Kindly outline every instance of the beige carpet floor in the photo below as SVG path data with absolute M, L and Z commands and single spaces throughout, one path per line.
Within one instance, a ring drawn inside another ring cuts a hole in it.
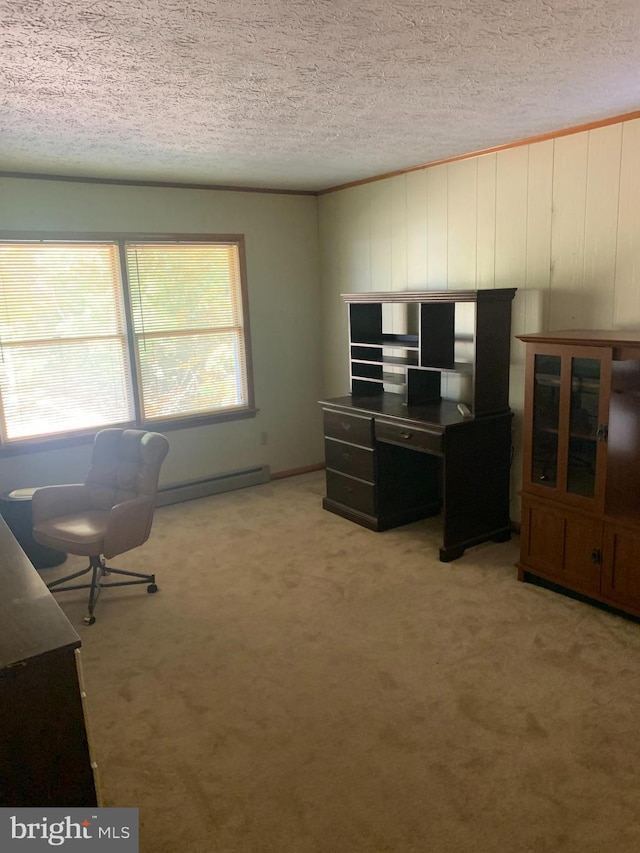
M 94 627 L 82 626 L 84 594 L 62 593 L 57 598 L 81 634 L 93 742 L 106 806 L 138 806 L 141 812 L 141 853 L 543 853 L 637 853 L 640 846 L 640 625 L 515 579 L 518 541 L 478 546 L 453 563 L 439 563 L 440 526 L 437 518 L 376 535 L 321 509 L 324 475 L 316 473 L 160 509 L 148 544 L 112 562 L 122 568 L 157 570 L 160 593 L 148 596 L 143 587 L 103 593 Z M 83 562 L 70 557 L 64 571 Z M 60 570 L 44 570 L 47 581 Z

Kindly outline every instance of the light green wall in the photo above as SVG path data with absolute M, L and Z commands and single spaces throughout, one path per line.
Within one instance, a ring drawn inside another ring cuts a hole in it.
M 320 196 L 319 203 L 322 296 L 324 316 L 324 387 L 327 397 L 348 393 L 347 313 L 340 293 L 385 290 L 427 289 L 436 290 L 505 287 L 518 287 L 512 314 L 514 335 L 548 329 L 640 328 L 640 120 L 634 120 L 416 171 Z M 512 518 L 519 518 L 518 490 L 520 486 L 524 345 L 514 338 L 512 343 L 511 406 L 515 410 Z
M 162 484 L 177 483 L 267 463 L 274 473 L 321 463 L 323 458 L 321 421 L 317 401 L 321 396 L 321 346 L 317 214 L 317 201 L 315 197 L 280 194 L 108 185 L 59 181 L 0 178 L 0 230 L 177 233 L 242 233 L 245 237 L 255 397 L 259 412 L 256 418 L 168 432 L 171 450 L 163 467 Z M 0 458 L 0 490 L 84 479 L 91 449 L 84 446 Z

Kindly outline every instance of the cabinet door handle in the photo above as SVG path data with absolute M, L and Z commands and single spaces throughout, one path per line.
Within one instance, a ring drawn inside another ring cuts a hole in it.
M 411 439 L 413 434 L 409 432 L 401 432 L 400 434 L 403 439 Z
M 601 552 L 599 548 L 594 548 L 591 553 L 591 559 L 594 564 L 600 564 L 601 562 Z

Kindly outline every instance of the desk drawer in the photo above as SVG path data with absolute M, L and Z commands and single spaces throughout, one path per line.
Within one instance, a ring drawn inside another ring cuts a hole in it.
M 325 438 L 325 451 L 326 467 L 373 483 L 374 477 L 374 449 L 368 449 L 332 439 Z
M 342 474 L 327 470 L 326 474 L 327 490 L 327 498 L 370 515 L 375 515 L 375 488 L 373 484 L 364 482 Z
M 376 420 L 375 429 L 376 440 L 384 442 L 388 442 L 398 445 L 405 445 L 413 449 L 440 456 L 444 454 L 443 441 L 443 434 L 420 429 L 407 425 L 399 425 Z
M 324 432 L 325 436 L 367 447 L 373 447 L 372 418 L 357 416 L 335 411 L 324 410 Z

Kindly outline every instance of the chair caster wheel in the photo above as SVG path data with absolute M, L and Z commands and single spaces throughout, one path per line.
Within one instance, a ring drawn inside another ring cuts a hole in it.
M 147 592 L 150 593 L 156 593 L 158 590 L 157 584 L 153 583 L 147 587 Z
M 90 616 L 86 616 L 83 618 L 83 622 L 88 625 L 92 625 L 96 622 L 96 617 L 92 615 Z

